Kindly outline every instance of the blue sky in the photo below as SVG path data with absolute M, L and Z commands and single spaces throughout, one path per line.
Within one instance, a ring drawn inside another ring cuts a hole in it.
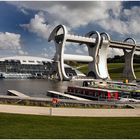
M 13 2 L 0 1 L 0 49 L 1 49 L 0 53 L 1 57 L 3 56 L 16 55 L 28 55 L 44 57 L 51 58 L 54 56 L 55 50 L 54 44 L 47 41 L 49 35 L 55 26 L 62 24 L 66 25 L 66 26 L 70 32 L 76 34 L 83 35 L 92 30 L 102 32 L 107 31 L 110 35 L 112 40 L 116 40 L 123 41 L 126 37 L 131 37 L 135 38 L 138 44 L 140 44 L 140 30 L 139 26 L 140 20 L 140 1 L 107 1 L 109 2 L 101 1 L 62 1 L 64 2 L 56 1 L 44 1 L 40 2 L 30 1 L 19 1 Z M 80 47 L 73 44 L 68 44 L 65 53 L 72 53 L 74 52 L 82 55 L 87 53 L 87 48 L 84 46 Z M 114 49 L 110 49 L 108 55 L 111 56 L 119 54 L 121 55 L 123 54 L 121 50 Z

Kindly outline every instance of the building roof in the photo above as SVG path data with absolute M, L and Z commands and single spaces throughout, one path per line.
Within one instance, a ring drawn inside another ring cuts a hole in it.
M 0 58 L 0 61 L 7 61 L 5 60 L 10 61 L 20 61 L 21 64 L 32 64 L 33 65 L 42 64 L 42 62 L 52 62 L 53 60 L 45 58 L 40 57 L 28 56 L 12 56 L 8 57 L 4 57 Z

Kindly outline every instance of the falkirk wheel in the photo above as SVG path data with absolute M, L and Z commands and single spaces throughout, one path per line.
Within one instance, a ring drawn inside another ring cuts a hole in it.
M 56 70 L 61 81 L 68 81 L 72 79 L 72 76 L 68 76 L 65 71 L 64 65 L 64 61 L 69 60 L 80 61 L 89 63 L 88 64 L 88 75 L 94 76 L 94 78 L 99 79 L 110 79 L 110 78 L 107 66 L 107 60 L 108 48 L 110 47 L 115 48 L 122 49 L 124 53 L 125 61 L 123 73 L 123 77 L 129 79 L 133 80 L 136 79 L 136 78 L 133 67 L 133 59 L 135 51 L 140 51 L 140 46 L 136 46 L 136 41 L 132 38 L 128 38 L 123 41 L 124 42 L 112 41 L 109 36 L 106 32 L 100 33 L 96 31 L 92 31 L 88 33 L 87 32 L 83 38 L 83 36 L 73 35 L 69 34 L 65 26 L 63 25 L 57 25 L 51 33 L 48 40 L 49 41 L 53 40 L 55 44 L 56 50 L 54 61 L 56 65 Z M 88 54 L 87 56 L 79 55 L 68 54 L 64 54 L 64 50 L 66 45 L 66 42 L 78 43 L 79 44 L 84 44 L 87 46 L 88 50 Z M 61 33 L 60 35 L 60 31 L 61 29 Z M 132 43 L 129 42 L 131 41 Z

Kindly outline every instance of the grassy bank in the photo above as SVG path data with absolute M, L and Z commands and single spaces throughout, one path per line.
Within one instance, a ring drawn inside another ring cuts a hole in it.
M 6 139 L 10 138 L 30 138 L 28 139 L 35 138 L 47 138 L 51 139 L 56 138 L 62 139 L 63 138 L 67 139 L 70 138 L 74 139 L 99 138 L 107 138 L 105 139 L 114 138 L 124 139 L 128 138 L 132 139 L 136 138 L 139 139 L 140 137 L 140 118 L 137 117 L 133 118 L 128 118 L 130 117 L 124 118 L 108 118 L 106 117 L 98 118 L 68 117 L 60 117 L 40 116 L 26 115 L 2 114 L 1 112 L 0 117 L 0 138 Z
M 124 79 L 122 77 L 122 75 L 124 64 L 122 63 L 109 63 L 108 66 L 110 77 L 114 80 Z M 134 64 L 134 70 L 137 77 L 138 78 L 140 78 L 140 64 Z M 85 73 L 87 73 L 88 69 L 86 64 L 85 66 L 79 69 L 80 70 Z
M 110 63 L 112 64 L 108 64 L 109 72 L 110 75 L 112 79 L 119 80 L 117 79 L 122 79 L 122 74 L 124 66 L 124 64 L 122 63 Z M 140 64 L 134 64 L 134 70 L 137 78 L 140 78 Z

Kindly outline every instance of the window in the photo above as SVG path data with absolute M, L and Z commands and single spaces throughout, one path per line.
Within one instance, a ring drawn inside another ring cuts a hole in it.
M 30 63 L 34 63 L 35 62 L 31 60 L 27 61 Z
M 41 61 L 36 61 L 37 63 L 41 63 Z

